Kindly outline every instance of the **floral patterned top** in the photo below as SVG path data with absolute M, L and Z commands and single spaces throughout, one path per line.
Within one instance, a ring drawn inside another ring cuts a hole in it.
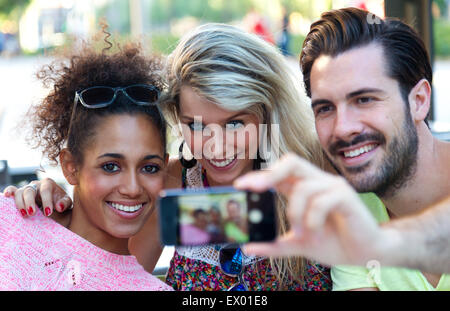
M 239 278 L 226 275 L 221 270 L 217 261 L 218 254 L 221 246 L 218 245 L 214 246 L 184 247 L 177 247 L 170 263 L 170 266 L 166 276 L 166 282 L 176 290 L 190 291 L 215 290 L 227 290 L 239 282 Z M 289 278 L 281 287 L 271 266 L 269 258 L 257 257 L 249 257 L 244 255 L 244 270 L 242 274 L 242 278 L 250 291 L 272 291 L 276 290 L 309 291 L 326 291 L 331 290 L 332 286 L 329 267 L 327 268 L 315 263 L 307 262 L 305 277 L 304 281 L 296 281 Z M 183 168 L 182 179 L 183 188 L 199 188 L 208 186 L 207 181 L 205 181 L 206 175 L 198 162 L 197 165 L 190 169 Z
M 166 279 L 166 283 L 172 286 L 175 290 L 188 291 L 215 291 L 226 290 L 234 285 L 238 282 L 238 278 L 225 275 L 218 266 L 209 264 L 203 261 L 189 258 L 181 255 L 175 251 L 174 256 L 171 261 L 169 270 Z M 268 259 L 263 259 L 251 265 L 246 265 L 242 276 L 249 290 L 254 291 L 274 291 L 278 290 L 301 291 L 329 291 L 332 287 L 329 269 L 317 264 L 307 263 L 306 276 L 304 282 L 297 282 L 290 280 L 285 284 L 284 288 L 279 288 L 279 282 L 272 270 Z

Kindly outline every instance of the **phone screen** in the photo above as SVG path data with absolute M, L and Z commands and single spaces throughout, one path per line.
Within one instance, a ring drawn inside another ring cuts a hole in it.
M 274 192 L 270 191 L 259 193 L 240 191 L 230 187 L 211 187 L 206 189 L 196 190 L 172 189 L 162 191 L 158 202 L 162 242 L 166 245 L 182 245 L 189 246 L 209 244 L 236 243 L 240 244 L 252 241 L 268 241 L 274 239 L 276 235 Z
M 235 192 L 237 193 L 217 194 L 191 195 L 178 197 L 179 213 L 179 224 L 180 242 L 184 245 L 193 245 L 230 242 L 245 243 L 249 241 L 246 192 Z

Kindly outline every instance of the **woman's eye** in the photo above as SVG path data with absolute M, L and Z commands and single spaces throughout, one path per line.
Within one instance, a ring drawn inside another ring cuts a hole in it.
M 202 131 L 204 128 L 203 124 L 201 123 L 196 122 L 192 122 L 188 124 L 189 128 L 193 131 Z
M 107 163 L 102 166 L 102 168 L 103 170 L 110 173 L 118 171 L 120 169 L 118 165 L 114 163 Z
M 229 130 L 235 130 L 240 128 L 244 126 L 244 121 L 234 120 L 229 122 L 226 125 L 226 129 Z
M 159 166 L 155 165 L 146 165 L 145 167 L 144 165 L 143 171 L 147 173 L 154 174 L 160 171 L 160 170 Z

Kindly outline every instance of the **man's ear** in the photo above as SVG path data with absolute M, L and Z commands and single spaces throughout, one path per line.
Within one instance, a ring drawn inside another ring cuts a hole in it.
M 73 156 L 67 148 L 64 148 L 60 153 L 59 157 L 62 170 L 65 177 L 69 184 L 74 186 L 78 184 L 78 177 L 77 170 L 78 172 L 78 167 L 75 160 Z
M 414 86 L 410 93 L 408 98 L 410 106 L 410 110 L 413 120 L 417 122 L 420 121 L 424 121 L 426 118 L 430 109 L 431 99 L 431 88 L 430 84 L 427 79 L 422 79 Z

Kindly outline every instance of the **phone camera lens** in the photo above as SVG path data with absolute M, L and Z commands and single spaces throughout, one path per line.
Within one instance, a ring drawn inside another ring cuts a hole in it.
M 251 201 L 254 202 L 258 202 L 260 198 L 259 194 L 255 193 L 252 193 L 250 197 Z
M 249 213 L 248 218 L 249 216 L 249 221 L 254 224 L 258 224 L 262 221 L 263 217 L 263 215 L 261 211 L 257 209 L 252 209 Z

